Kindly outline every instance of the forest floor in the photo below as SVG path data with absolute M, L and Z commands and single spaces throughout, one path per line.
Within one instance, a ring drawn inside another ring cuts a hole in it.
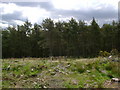
M 51 60 L 48 58 L 44 59 L 44 60 L 40 58 L 31 58 L 17 59 L 13 58 L 9 59 L 2 59 L 2 88 L 118 88 L 119 85 L 120 87 L 120 82 L 116 82 L 112 81 L 112 78 L 116 78 L 120 79 L 120 71 L 118 68 L 119 65 L 120 67 L 120 63 L 118 59 L 119 58 L 114 58 L 114 60 L 111 60 L 107 58 L 99 57 L 97 58 L 83 58 L 77 59 L 73 58 L 57 60 Z

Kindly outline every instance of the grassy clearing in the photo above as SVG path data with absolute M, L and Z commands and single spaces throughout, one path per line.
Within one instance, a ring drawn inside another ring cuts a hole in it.
M 120 63 L 118 62 L 114 62 L 110 61 L 106 58 L 100 58 L 82 59 L 75 59 L 57 60 L 53 60 L 45 59 L 43 60 L 39 58 L 36 59 L 32 58 L 27 58 L 25 59 L 3 59 L 2 66 L 2 77 L 3 75 L 2 81 L 3 79 L 2 86 L 4 88 L 107 88 L 109 86 L 104 85 L 105 82 L 111 80 L 111 78 L 115 77 L 120 78 L 120 71 L 118 68 L 118 67 Z

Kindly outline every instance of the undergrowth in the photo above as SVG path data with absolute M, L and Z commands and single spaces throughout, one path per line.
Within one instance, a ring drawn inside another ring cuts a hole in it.
M 23 61 L 19 60 L 11 60 L 13 59 L 7 60 L 9 59 L 3 60 L 2 70 L 2 74 L 3 78 L 2 85 L 3 88 L 52 88 L 56 87 L 59 88 L 65 87 L 68 88 L 104 88 L 104 82 L 107 80 L 109 80 L 114 77 L 120 78 L 120 71 L 118 68 L 118 67 L 120 64 L 119 62 L 112 62 L 105 58 L 95 58 L 91 59 L 73 59 L 75 60 L 69 59 L 60 61 L 42 60 L 27 60 Z M 53 82 L 57 84 L 52 84 Z

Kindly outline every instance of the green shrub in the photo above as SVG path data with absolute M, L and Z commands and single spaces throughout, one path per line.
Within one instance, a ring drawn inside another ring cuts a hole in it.
M 120 68 L 119 70 L 120 63 L 116 62 L 114 62 L 109 65 L 113 68 L 111 70 L 112 74 L 119 78 L 120 78 Z
M 105 65 L 105 69 L 109 71 L 109 75 L 110 73 L 111 75 L 116 77 L 120 77 L 120 68 L 119 70 L 120 63 L 116 62 L 109 62 L 109 63 Z
M 97 89 L 98 88 L 104 88 L 103 84 L 104 83 L 100 82 L 99 81 Z
M 81 63 L 76 63 L 76 68 L 78 72 L 82 73 L 86 70 L 85 65 L 84 65 Z
M 112 54 L 110 55 L 118 55 L 118 50 L 116 49 L 112 49 L 110 53 Z
M 111 69 L 112 71 L 112 66 L 110 65 L 106 65 L 105 69 L 110 71 Z
M 88 69 L 92 69 L 93 65 L 93 63 L 88 64 L 86 65 Z
M 105 57 L 109 56 L 111 54 L 109 52 L 105 51 L 100 51 L 99 54 L 100 56 Z

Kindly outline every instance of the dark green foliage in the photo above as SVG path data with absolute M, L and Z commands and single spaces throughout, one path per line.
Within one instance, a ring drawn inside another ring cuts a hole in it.
M 107 57 L 111 54 L 105 51 L 101 51 L 100 50 L 99 55 L 103 57 Z
M 30 57 L 39 57 L 58 56 L 78 57 L 97 57 L 100 51 L 105 51 L 109 52 L 113 49 L 115 54 L 117 50 L 117 54 L 120 50 L 120 28 L 120 24 L 116 22 L 112 21 L 114 22 L 110 25 L 111 24 L 105 24 L 101 27 L 101 29 L 93 17 L 93 19 L 91 23 L 91 25 L 85 25 L 87 24 L 83 21 L 80 21 L 79 19 L 78 23 L 75 19 L 71 18 L 72 19 L 68 21 L 70 22 L 62 22 L 60 21 L 55 23 L 52 19 L 49 18 L 44 20 L 43 21 L 41 25 L 37 24 L 34 24 L 32 28 L 32 24 L 28 21 L 25 22 L 24 25 L 19 25 L 16 27 L 9 27 L 5 30 L 2 31 L 2 54 L 3 58 L 8 58 L 15 57 L 13 58 Z

